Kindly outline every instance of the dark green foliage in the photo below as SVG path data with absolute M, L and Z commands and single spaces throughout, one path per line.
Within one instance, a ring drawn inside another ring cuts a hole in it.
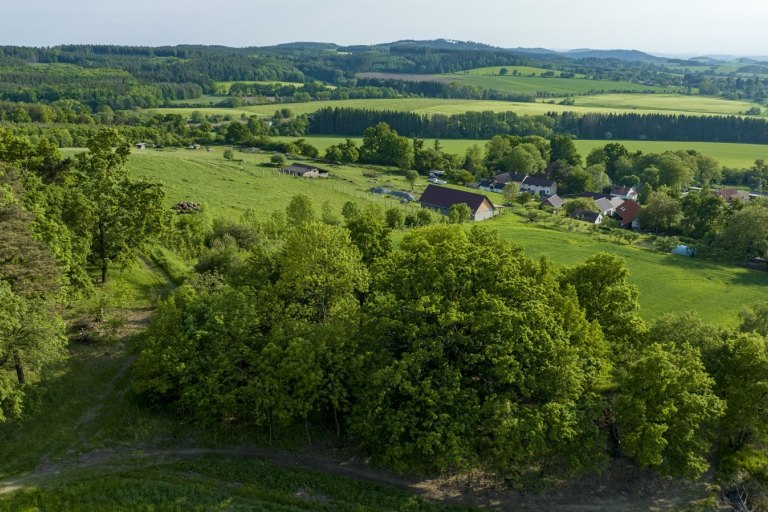
M 571 287 L 575 290 L 579 303 L 584 310 L 588 320 L 598 322 L 607 340 L 614 344 L 614 350 L 623 351 L 625 343 L 634 343 L 646 328 L 639 316 L 638 289 L 627 282 L 629 273 L 623 260 L 617 256 L 609 253 L 599 253 L 580 265 L 564 269 L 560 281 L 563 290 Z
M 667 345 L 655 343 L 639 351 L 639 359 L 630 363 L 625 370 L 619 371 L 618 384 L 619 391 L 614 407 L 618 426 L 620 446 L 624 452 L 634 457 L 641 467 L 651 467 L 668 474 L 697 477 L 708 469 L 707 458 L 716 423 L 725 411 L 725 403 L 713 393 L 714 381 L 706 372 L 698 351 L 687 345 Z
M 520 250 L 482 229 L 473 229 L 469 235 L 459 228 L 442 225 L 413 232 L 404 238 L 400 250 L 382 264 L 375 278 L 366 317 L 368 337 L 386 356 L 379 359 L 379 369 L 372 374 L 354 415 L 354 427 L 369 449 L 395 467 L 451 468 L 480 466 L 499 471 L 511 478 L 528 463 L 560 460 L 565 452 L 576 466 L 599 455 L 599 437 L 593 422 L 600 413 L 600 401 L 591 388 L 601 374 L 604 348 L 599 331 L 585 320 L 573 294 L 556 294 L 551 267 L 534 263 L 523 256 Z

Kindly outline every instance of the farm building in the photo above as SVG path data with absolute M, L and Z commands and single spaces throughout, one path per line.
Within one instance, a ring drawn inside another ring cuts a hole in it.
M 325 178 L 329 177 L 329 171 L 313 166 L 297 163 L 293 164 L 282 168 L 282 172 L 295 177 L 312 178 Z
M 484 195 L 466 191 L 432 185 L 428 185 L 421 197 L 419 201 L 423 207 L 438 209 L 442 214 L 448 214 L 452 205 L 465 203 L 470 208 L 473 220 L 478 221 L 490 218 L 498 213 L 491 201 Z
M 530 175 L 525 177 L 520 185 L 521 190 L 543 197 L 547 197 L 556 194 L 557 190 L 557 183 L 553 180 L 543 175 Z
M 555 209 L 559 209 L 563 206 L 564 202 L 562 198 L 555 194 L 544 199 L 540 204 L 540 206 L 553 208 Z
M 598 212 L 591 211 L 582 209 L 576 209 L 570 216 L 571 218 L 582 221 L 591 223 L 596 225 L 602 223 L 603 219 L 603 215 Z
M 504 185 L 511 183 L 517 183 L 521 191 L 528 192 L 543 197 L 548 197 L 557 193 L 557 183 L 544 175 L 533 175 L 506 173 L 502 173 L 495 176 L 492 181 L 481 183 L 482 190 L 495 191 L 503 190 Z
M 615 209 L 615 215 L 618 216 L 621 222 L 624 227 L 638 228 L 639 224 L 637 219 L 641 210 L 640 204 L 632 200 L 627 200 Z
M 388 189 L 383 187 L 374 187 L 368 190 L 370 193 L 389 195 L 400 198 L 404 200 L 411 201 L 416 201 L 416 197 L 408 192 Z
M 135 144 L 135 148 L 139 150 L 142 150 L 146 148 L 146 143 L 141 142 Z
M 624 200 L 636 200 L 638 195 L 637 190 L 633 187 L 627 187 L 615 186 L 611 191 L 611 196 L 619 197 Z
M 734 200 L 738 200 L 742 202 L 746 202 L 750 200 L 750 195 L 748 191 L 740 190 L 732 188 L 722 188 L 724 189 L 715 190 L 713 194 L 720 196 L 724 200 L 729 203 L 733 202 Z
M 505 183 L 497 182 L 490 179 L 480 180 L 478 187 L 481 190 L 490 192 L 503 193 L 505 185 Z
M 617 208 L 625 201 L 619 197 L 607 198 L 603 197 L 595 200 L 595 202 L 602 215 L 607 216 L 612 216 Z

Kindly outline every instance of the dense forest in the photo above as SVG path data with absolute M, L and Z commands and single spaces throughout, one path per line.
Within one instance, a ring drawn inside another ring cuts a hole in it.
M 552 113 L 537 116 L 519 115 L 512 112 L 497 113 L 491 112 L 469 112 L 447 116 L 439 114 L 425 115 L 409 112 L 379 111 L 328 107 L 318 111 L 311 116 L 308 133 L 359 136 L 367 127 L 379 122 L 386 122 L 402 134 L 410 137 L 441 138 L 486 139 L 498 134 L 548 136 L 557 133 L 585 139 L 636 139 L 645 140 L 768 143 L 768 124 L 765 120 L 730 116 L 696 116 L 649 114 L 594 114 Z

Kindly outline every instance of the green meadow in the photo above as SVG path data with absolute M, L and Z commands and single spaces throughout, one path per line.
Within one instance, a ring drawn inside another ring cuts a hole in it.
M 273 81 L 220 81 L 216 83 L 217 90 L 222 94 L 227 94 L 234 83 L 235 84 L 254 84 L 277 85 L 289 85 L 297 87 L 300 87 L 305 84 L 298 82 Z
M 641 110 L 667 111 L 676 113 L 685 112 L 692 114 L 709 114 L 738 115 L 757 105 L 755 103 L 746 101 L 728 100 L 710 96 L 670 94 L 603 94 L 577 97 L 573 98 L 576 106 L 605 109 L 618 109 L 616 111 Z
M 196 110 L 204 114 L 236 117 L 254 115 L 271 117 L 278 108 L 288 108 L 295 114 L 309 114 L 324 108 L 356 108 L 360 109 L 406 111 L 424 114 L 440 114 L 447 115 L 481 111 L 514 112 L 520 115 L 543 115 L 550 112 L 599 113 L 671 114 L 684 115 L 736 115 L 755 105 L 748 103 L 708 97 L 658 94 L 607 94 L 603 95 L 573 97 L 574 105 L 561 105 L 558 100 L 548 100 L 536 102 L 512 102 L 508 101 L 420 98 L 364 99 L 316 101 L 301 103 L 290 103 L 255 105 L 232 108 L 210 107 L 175 107 L 150 109 L 158 113 L 175 113 L 188 116 Z
M 556 70 L 551 70 L 543 68 L 526 66 L 491 66 L 489 67 L 475 68 L 461 72 L 449 74 L 452 76 L 457 75 L 477 75 L 500 76 L 501 69 L 506 68 L 507 70 L 507 75 L 512 75 L 514 71 L 517 71 L 518 75 L 530 76 L 539 76 L 543 73 L 554 71 L 555 75 L 559 76 L 561 72 Z M 584 78 L 586 75 L 576 74 L 574 78 Z
M 145 175 L 164 182 L 169 205 L 181 200 L 189 200 L 207 204 L 213 216 L 238 217 L 249 208 L 262 215 L 284 207 L 293 195 L 303 193 L 311 197 L 318 210 L 327 201 L 340 212 L 343 203 L 350 200 L 387 207 L 401 207 L 411 212 L 415 211 L 416 205 L 401 205 L 398 201 L 367 193 L 368 188 L 378 185 L 408 191 L 408 185 L 399 173 L 387 173 L 387 169 L 379 169 L 383 174 L 378 178 L 364 177 L 362 168 L 351 166 L 327 166 L 335 177 L 328 180 L 306 180 L 285 176 L 264 165 L 270 155 L 237 152 L 235 156 L 243 162 L 226 162 L 219 147 L 213 152 L 184 150 L 168 151 L 145 150 L 131 154 L 129 169 L 133 175 Z M 560 265 L 575 264 L 600 251 L 614 252 L 625 258 L 632 274 L 631 281 L 640 287 L 643 316 L 650 320 L 665 312 L 694 310 L 709 321 L 732 325 L 737 321 L 737 313 L 749 305 L 764 299 L 765 287 L 768 283 L 768 273 L 747 270 L 739 267 L 715 264 L 701 259 L 689 259 L 655 252 L 636 245 L 620 244 L 585 233 L 556 230 L 545 225 L 531 224 L 518 215 L 510 212 L 483 224 L 498 230 L 503 237 L 520 244 L 531 257 L 549 256 Z M 427 184 L 422 177 L 414 190 L 417 195 Z
M 506 92 L 535 94 L 541 92 L 556 96 L 566 96 L 566 95 L 616 91 L 660 93 L 658 92 L 674 92 L 675 88 L 666 88 L 622 81 L 598 80 L 583 78 L 565 78 L 534 76 L 524 76 L 473 74 L 459 74 L 435 75 L 436 78 L 448 79 L 453 82 Z

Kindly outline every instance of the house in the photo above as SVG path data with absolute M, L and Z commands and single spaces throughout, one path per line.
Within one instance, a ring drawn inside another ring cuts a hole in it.
M 611 196 L 618 197 L 624 200 L 637 200 L 638 195 L 638 191 L 633 187 L 627 187 L 615 186 L 611 191 Z
M 579 220 L 590 223 L 596 225 L 602 223 L 603 219 L 603 215 L 598 212 L 587 210 L 582 209 L 578 209 L 571 213 L 570 217 L 574 219 Z
M 141 150 L 145 149 L 146 147 L 146 143 L 140 142 L 142 143 L 136 143 L 135 145 L 136 149 Z
M 750 200 L 750 196 L 749 192 L 732 188 L 722 188 L 724 189 L 715 190 L 714 194 L 719 196 L 725 200 L 726 202 L 731 203 L 735 200 L 738 200 L 742 202 L 746 202 Z
M 502 185 L 501 190 L 508 183 L 517 183 L 521 191 L 528 192 L 543 197 L 548 197 L 557 193 L 557 183 L 543 175 L 534 175 L 505 173 L 497 174 L 493 179 L 494 183 Z
M 505 185 L 508 183 L 516 183 L 521 184 L 523 180 L 527 177 L 527 175 L 521 174 L 515 174 L 507 172 L 503 172 L 494 176 L 493 181 L 500 184 Z
M 297 163 L 295 163 L 287 167 L 283 167 L 281 171 L 286 174 L 296 177 L 311 178 L 325 178 L 329 177 L 329 171 L 313 166 Z
M 520 186 L 521 191 L 525 191 L 542 197 L 547 197 L 556 194 L 557 190 L 557 183 L 544 175 L 532 175 L 530 176 L 525 176 Z
M 490 192 L 503 193 L 504 191 L 505 183 L 496 182 L 496 181 L 488 179 L 484 179 L 479 182 L 478 187 L 481 190 Z
M 618 197 L 610 198 L 603 197 L 601 198 L 595 199 L 595 203 L 602 215 L 607 216 L 611 216 L 615 213 L 615 209 L 619 206 L 625 201 Z
M 452 205 L 465 203 L 470 208 L 473 220 L 478 221 L 490 218 L 498 213 L 491 201 L 484 195 L 471 192 L 438 186 L 429 184 L 423 193 L 419 201 L 423 207 L 438 209 L 442 214 L 448 214 Z
M 553 208 L 555 209 L 559 209 L 563 206 L 564 202 L 562 198 L 555 194 L 544 199 L 540 204 L 540 206 Z
M 618 216 L 621 222 L 624 227 L 638 228 L 639 226 L 637 219 L 641 210 L 641 208 L 639 204 L 633 200 L 626 200 L 615 209 L 615 215 Z

